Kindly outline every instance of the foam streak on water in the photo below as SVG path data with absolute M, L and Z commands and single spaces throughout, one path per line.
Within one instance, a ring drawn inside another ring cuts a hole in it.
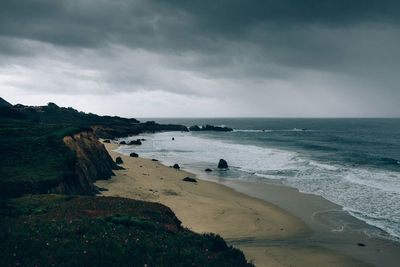
M 298 152 L 261 146 L 237 143 L 232 141 L 222 140 L 192 133 L 167 132 L 144 136 L 148 140 L 138 147 L 123 146 L 119 148 L 119 152 L 127 154 L 133 151 L 137 152 L 140 156 L 150 158 L 157 158 L 168 164 L 178 163 L 184 167 L 195 169 L 214 168 L 221 157 L 227 160 L 230 166 L 230 171 L 226 175 L 235 179 L 240 179 L 249 181 L 256 180 L 274 180 L 286 185 L 297 188 L 303 192 L 316 194 L 342 206 L 354 216 L 385 231 L 394 240 L 400 241 L 400 173 L 395 171 L 348 165 L 341 165 L 336 163 L 322 162 L 312 159 Z M 171 141 L 173 136 L 176 141 Z

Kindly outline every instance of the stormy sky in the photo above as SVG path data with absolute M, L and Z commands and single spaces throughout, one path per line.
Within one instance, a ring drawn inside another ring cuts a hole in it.
M 13 104 L 43 105 L 51 102 L 89 112 L 132 117 L 400 117 L 400 3 L 396 0 L 259 0 L 163 0 L 0 0 L 0 96 Z

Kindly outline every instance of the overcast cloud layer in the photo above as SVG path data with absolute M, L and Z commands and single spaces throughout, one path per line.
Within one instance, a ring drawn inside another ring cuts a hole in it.
M 56 0 L 1 0 L 0 5 L 0 89 L 2 97 L 14 104 L 18 103 L 41 105 L 51 101 L 63 106 L 69 106 L 89 112 L 134 117 L 220 117 L 226 116 L 299 117 L 400 117 L 400 4 L 396 1 L 300 0 L 225 1 L 151 0 Z

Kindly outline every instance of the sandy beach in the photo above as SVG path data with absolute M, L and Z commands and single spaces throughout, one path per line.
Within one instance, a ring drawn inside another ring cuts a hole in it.
M 352 258 L 321 247 L 296 242 L 312 235 L 312 231 L 303 221 L 279 207 L 256 198 L 250 197 L 221 184 L 197 179 L 197 183 L 181 181 L 186 177 L 196 178 L 194 174 L 181 170 L 177 170 L 150 159 L 129 157 L 113 152 L 119 145 L 105 143 L 106 148 L 114 159 L 118 156 L 122 157 L 124 170 L 115 171 L 116 176 L 109 180 L 96 181 L 97 186 L 108 189 L 101 194 L 105 196 L 117 196 L 162 203 L 170 207 L 182 222 L 183 226 L 200 233 L 214 232 L 220 235 L 235 246 L 243 250 L 248 260 L 252 261 L 257 266 L 356 266 L 365 266 L 367 265 Z M 257 244 L 258 240 L 270 240 L 271 244 L 267 246 Z M 287 244 L 281 245 L 287 239 Z M 275 246 L 274 241 L 279 241 Z

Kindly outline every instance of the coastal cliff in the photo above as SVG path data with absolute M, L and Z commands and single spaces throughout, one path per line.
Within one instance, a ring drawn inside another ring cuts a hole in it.
M 113 169 L 120 169 L 97 138 L 108 136 L 109 138 L 132 135 L 137 133 L 176 130 L 188 131 L 185 126 L 175 125 L 162 125 L 151 122 L 141 123 L 137 120 L 83 113 L 70 108 L 60 108 L 51 102 L 47 106 L 33 107 L 18 105 L 13 106 L 0 98 L 0 237 L 0 246 L 5 249 L 0 250 L 0 266 L 23 265 L 109 266 L 174 266 L 177 258 L 182 265 L 211 266 L 254 266 L 247 263 L 242 252 L 227 245 L 221 237 L 211 234 L 197 234 L 182 227 L 180 222 L 170 209 L 160 204 L 119 198 L 93 196 L 98 190 L 93 181 L 109 178 L 113 175 Z M 48 256 L 49 248 L 52 253 Z
M 103 144 L 100 143 L 94 136 L 93 132 L 82 132 L 69 136 L 65 136 L 63 139 L 64 144 L 72 151 L 76 154 L 76 159 L 74 171 L 74 176 L 63 180 L 57 187 L 50 189 L 50 192 L 54 193 L 73 194 L 80 194 L 87 195 L 94 194 L 97 190 L 93 184 L 97 180 L 101 180 L 108 179 L 114 175 L 112 171 L 113 169 L 117 169 L 118 167 L 107 152 Z
M 189 131 L 184 125 L 163 125 L 150 121 L 144 123 L 132 118 L 123 118 L 115 116 L 100 116 L 95 114 L 81 112 L 71 108 L 60 107 L 51 102 L 46 106 L 27 106 L 20 104 L 12 105 L 0 97 L 0 150 L 2 157 L 0 161 L 0 198 L 4 199 L 25 194 L 63 193 L 68 194 L 93 194 L 98 192 L 92 182 L 101 179 L 108 179 L 112 174 L 112 170 L 118 168 L 96 138 L 112 138 L 128 136 L 146 132 L 173 131 Z

